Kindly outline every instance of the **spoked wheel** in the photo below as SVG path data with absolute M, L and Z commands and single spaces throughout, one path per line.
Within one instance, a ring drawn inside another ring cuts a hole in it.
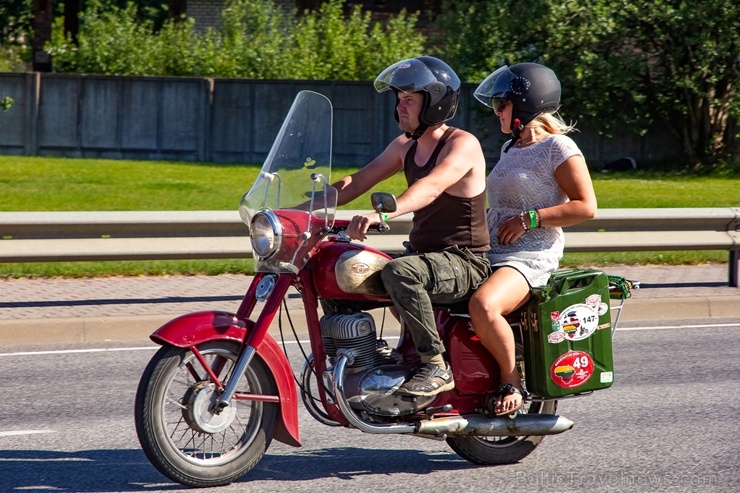
M 544 436 L 487 437 L 475 436 L 465 436 L 456 438 L 450 437 L 446 440 L 449 446 L 461 457 L 473 463 L 480 465 L 491 465 L 516 463 L 531 453 L 542 441 Z M 541 402 L 532 402 L 528 405 L 523 406 L 517 413 L 521 414 L 555 414 L 557 407 L 557 400 Z M 522 388 L 526 388 L 524 373 L 524 350 L 521 332 L 514 330 L 517 365 L 521 379 Z
M 247 473 L 259 462 L 272 440 L 279 410 L 277 404 L 251 400 L 232 400 L 230 405 L 219 413 L 212 412 L 219 394 L 202 365 L 190 350 L 165 345 L 154 355 L 143 374 L 137 391 L 135 407 L 135 419 L 138 438 L 147 457 L 160 472 L 172 480 L 187 486 L 200 487 L 226 485 Z M 200 345 L 199 349 L 206 363 L 223 383 L 229 380 L 239 353 L 239 345 L 229 341 L 213 341 Z M 244 374 L 240 376 L 236 392 L 248 394 L 277 395 L 276 384 L 260 357 L 254 357 Z
M 488 437 L 471 436 L 454 438 L 450 437 L 446 440 L 449 446 L 461 457 L 473 463 L 480 465 L 491 465 L 516 463 L 531 453 L 543 440 L 544 436 Z M 547 401 L 545 402 L 533 402 L 526 409 L 522 407 L 519 412 L 533 414 L 554 414 L 557 406 L 557 401 Z

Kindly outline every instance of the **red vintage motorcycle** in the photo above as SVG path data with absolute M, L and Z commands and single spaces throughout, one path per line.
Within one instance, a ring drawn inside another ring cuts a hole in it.
M 378 336 L 375 318 L 365 310 L 321 316 L 320 299 L 392 305 L 380 279 L 380 270 L 392 257 L 376 249 L 351 241 L 345 231 L 350 221 L 336 219 L 337 191 L 331 186 L 332 108 L 327 97 L 305 90 L 297 96 L 253 187 L 243 196 L 239 211 L 249 228 L 257 273 L 236 313 L 217 311 L 191 313 L 169 321 L 150 336 L 161 346 L 144 371 L 136 394 L 135 421 L 140 444 L 149 459 L 164 476 L 185 485 L 200 487 L 228 484 L 247 473 L 259 462 L 273 440 L 300 447 L 297 386 L 307 411 L 322 424 L 354 428 L 366 433 L 409 435 L 444 439 L 455 452 L 467 460 L 482 465 L 513 463 L 530 454 L 546 435 L 564 432 L 574 424 L 566 418 L 555 414 L 558 400 L 608 388 L 613 382 L 611 340 L 624 302 L 633 283 L 598 271 L 576 270 L 558 272 L 546 288 L 536 291 L 529 304 L 510 318 L 517 340 L 520 374 L 529 395 L 523 408 L 508 417 L 497 417 L 490 412 L 491 397 L 499 385 L 498 366 L 476 337 L 464 306 L 436 306 L 436 321 L 456 383 L 455 389 L 428 398 L 395 394 L 420 360 L 409 335 L 403 331 L 395 348 Z M 285 353 L 267 331 L 292 286 L 301 293 L 311 348 L 297 382 Z M 377 192 L 371 199 L 379 214 L 395 210 L 394 196 Z M 622 299 L 612 323 L 609 297 Z M 257 317 L 251 318 L 257 303 L 264 303 Z M 380 232 L 389 228 L 381 221 Z

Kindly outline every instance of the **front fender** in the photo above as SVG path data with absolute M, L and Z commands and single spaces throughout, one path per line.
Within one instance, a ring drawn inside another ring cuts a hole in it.
M 215 340 L 230 340 L 241 344 L 246 338 L 248 331 L 252 329 L 255 322 L 238 318 L 235 314 L 221 311 L 203 311 L 183 315 L 164 324 L 149 337 L 156 343 L 162 345 L 167 344 L 183 348 L 187 348 Z M 255 352 L 266 364 L 276 383 L 280 402 L 280 415 L 275 432 L 275 439 L 291 446 L 300 446 L 297 409 L 298 403 L 293 374 L 289 361 L 271 334 L 267 334 Z

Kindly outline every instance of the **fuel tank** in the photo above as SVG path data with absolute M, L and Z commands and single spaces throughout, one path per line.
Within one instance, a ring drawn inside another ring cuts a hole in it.
M 370 301 L 389 301 L 390 299 L 383 285 L 380 274 L 386 263 L 390 261 L 391 257 L 377 249 L 360 244 L 342 241 L 330 241 L 322 242 L 318 247 L 318 252 L 312 260 L 315 285 L 320 297 L 330 299 L 340 299 Z

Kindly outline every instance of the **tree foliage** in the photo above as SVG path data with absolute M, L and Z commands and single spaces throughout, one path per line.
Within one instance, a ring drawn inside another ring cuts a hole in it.
M 31 34 L 32 16 L 32 0 L 0 0 L 0 71 L 22 71 L 24 67 L 23 60 L 29 58 L 28 42 Z
M 9 43 L 16 44 L 22 43 L 25 37 L 29 35 L 32 22 L 32 6 L 33 0 L 0 0 L 0 44 L 5 45 Z
M 652 110 L 651 114 L 682 139 L 684 150 L 694 164 L 713 164 L 726 156 L 729 118 L 734 111 L 735 117 L 740 117 L 740 94 L 738 86 L 740 82 L 740 3 L 723 0 L 670 1 L 631 3 L 622 0 L 621 20 L 634 32 L 635 43 L 639 48 L 640 75 L 646 106 Z M 651 15 L 640 15 L 648 9 Z
M 316 14 L 305 13 L 300 18 L 294 31 L 295 52 L 297 65 L 294 69 L 301 79 L 314 78 L 344 80 L 372 80 L 388 65 L 402 59 L 423 54 L 425 38 L 414 30 L 418 16 L 402 14 L 390 19 L 387 26 L 372 21 L 370 11 L 362 11 L 361 5 L 355 5 L 348 16 L 344 15 L 342 6 L 344 2 L 332 0 L 323 4 Z
M 454 42 L 445 47 L 443 54 L 460 68 L 467 80 L 476 81 L 502 64 L 535 61 L 548 65 L 557 72 L 564 89 L 564 115 L 572 119 L 587 121 L 589 126 L 609 135 L 617 128 L 627 128 L 643 136 L 654 124 L 662 125 L 680 139 L 688 163 L 696 169 L 713 166 L 730 158 L 733 142 L 739 137 L 732 133 L 731 120 L 740 118 L 740 3 L 722 0 L 532 0 L 526 4 L 510 0 L 495 2 L 469 0 L 446 3 L 440 23 Z
M 397 59 L 421 54 L 425 38 L 414 30 L 417 17 L 403 13 L 390 21 L 386 28 L 372 21 L 369 13 L 356 6 L 345 17 L 342 0 L 329 0 L 317 11 L 307 11 L 299 16 L 294 12 L 287 12 L 268 0 L 231 0 L 227 2 L 218 28 L 209 28 L 203 32 L 197 30 L 193 18 L 180 22 L 167 21 L 158 29 L 153 20 L 141 17 L 135 4 L 130 3 L 123 7 L 93 0 L 82 14 L 77 46 L 64 37 L 60 23 L 56 26 L 50 50 L 54 57 L 55 70 L 64 72 L 130 75 L 181 75 L 270 79 L 317 79 L 368 80 Z
M 728 160 L 738 166 L 740 142 L 740 2 L 728 0 L 512 0 L 445 0 L 438 24 L 444 34 L 429 41 L 444 40 L 438 47 L 427 45 L 425 36 L 416 29 L 417 15 L 403 13 L 382 23 L 373 22 L 368 12 L 355 5 L 347 14 L 342 0 L 326 0 L 317 11 L 287 12 L 270 0 L 227 0 L 219 28 L 198 29 L 193 18 L 175 22 L 166 18 L 166 2 L 159 0 L 84 0 L 77 45 L 65 38 L 62 19 L 57 17 L 50 50 L 56 71 L 124 75 L 180 75 L 252 78 L 370 80 L 391 62 L 424 53 L 437 55 L 451 63 L 463 80 L 476 83 L 500 65 L 529 61 L 545 62 L 559 74 L 564 90 L 562 115 L 607 135 L 626 129 L 642 136 L 659 124 L 681 140 L 686 161 L 696 169 L 711 167 Z M 0 0 L 0 71 L 23 70 L 23 59 L 29 60 L 33 0 Z

